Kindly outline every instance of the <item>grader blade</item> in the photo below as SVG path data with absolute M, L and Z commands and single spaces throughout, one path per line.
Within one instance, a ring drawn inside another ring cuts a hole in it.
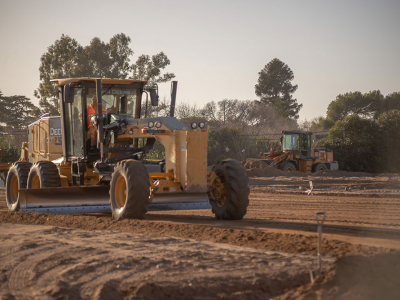
M 20 201 L 20 211 L 62 214 L 95 213 L 111 213 L 109 201 L 109 186 L 95 186 L 93 187 L 69 187 L 53 188 L 31 189 L 19 189 Z M 165 193 L 155 195 L 148 207 L 148 211 L 177 210 L 211 209 L 211 206 L 206 193 Z
M 206 193 L 166 193 L 164 194 L 156 194 L 151 202 L 148 207 L 149 211 L 174 210 L 183 210 L 206 209 L 211 209 L 208 197 Z
M 93 213 L 110 213 L 109 196 L 109 186 L 94 186 L 92 187 L 67 187 L 53 188 L 31 189 L 19 189 L 20 201 L 20 211 L 37 212 L 46 212 L 60 214 Z

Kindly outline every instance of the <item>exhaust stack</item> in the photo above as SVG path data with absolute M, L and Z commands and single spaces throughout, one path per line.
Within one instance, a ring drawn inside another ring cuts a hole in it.
M 170 113 L 169 117 L 174 117 L 175 105 L 176 100 L 177 84 L 179 82 L 175 81 L 172 81 L 171 84 L 171 98 Z

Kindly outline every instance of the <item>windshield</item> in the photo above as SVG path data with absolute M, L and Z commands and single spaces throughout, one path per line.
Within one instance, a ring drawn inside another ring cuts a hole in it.
M 298 149 L 299 147 L 298 143 L 299 139 L 297 134 L 285 134 L 283 140 L 283 150 L 291 150 Z
M 119 87 L 115 88 L 111 86 L 112 87 L 103 87 L 102 90 L 103 95 L 102 98 L 104 113 L 110 113 L 117 114 L 126 118 L 138 118 L 138 98 L 139 92 L 137 89 L 127 88 L 123 88 Z M 92 104 L 92 99 L 96 94 L 95 88 L 89 88 L 86 99 L 88 106 Z

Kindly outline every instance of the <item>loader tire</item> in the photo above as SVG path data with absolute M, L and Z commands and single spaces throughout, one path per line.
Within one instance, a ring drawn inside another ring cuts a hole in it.
M 318 164 L 314 164 L 312 168 L 313 172 L 324 171 L 322 170 L 327 170 L 327 168 L 325 164 L 321 163 L 316 163 Z
M 288 172 L 296 171 L 296 168 L 294 164 L 289 162 L 286 162 L 282 164 L 279 167 L 279 169 L 283 171 Z
M 147 208 L 150 202 L 150 184 L 149 175 L 145 167 L 141 162 L 134 160 L 126 160 L 118 163 L 114 170 L 110 184 L 110 204 L 113 218 L 117 220 L 128 218 L 139 219 L 143 219 L 147 211 Z
M 28 162 L 15 162 L 10 168 L 6 180 L 6 200 L 9 211 L 19 211 L 20 208 L 19 189 L 25 189 L 27 185 L 27 180 L 30 168 L 32 164 Z
M 60 177 L 57 166 L 53 163 L 49 161 L 40 161 L 33 164 L 29 172 L 27 183 L 27 188 L 30 189 L 43 188 L 60 187 L 61 185 Z
M 241 220 L 247 212 L 247 208 L 249 204 L 249 196 L 250 190 L 248 184 L 248 178 L 245 169 L 240 162 L 232 159 L 225 159 L 220 161 L 213 167 L 213 171 L 218 177 L 213 183 L 213 188 L 209 195 L 210 203 L 212 207 L 212 211 L 217 219 L 230 220 Z

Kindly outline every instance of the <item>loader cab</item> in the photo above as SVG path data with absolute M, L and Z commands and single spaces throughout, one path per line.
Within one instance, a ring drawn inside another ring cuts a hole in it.
M 294 157 L 305 160 L 312 159 L 311 150 L 312 132 L 298 131 L 282 131 L 283 135 L 282 140 L 282 145 L 283 151 L 293 151 Z
M 86 78 L 77 78 L 75 79 L 66 79 L 54 80 L 59 87 L 61 108 L 61 125 L 63 133 L 63 153 L 65 161 L 78 160 L 95 161 L 100 158 L 100 151 L 90 151 L 94 143 L 97 147 L 97 133 L 92 122 L 92 117 L 97 116 L 104 116 L 104 124 L 106 125 L 126 119 L 138 119 L 140 116 L 141 102 L 141 98 L 146 81 L 115 79 L 102 79 L 102 112 L 99 114 L 97 110 L 96 95 L 96 84 L 94 79 Z

